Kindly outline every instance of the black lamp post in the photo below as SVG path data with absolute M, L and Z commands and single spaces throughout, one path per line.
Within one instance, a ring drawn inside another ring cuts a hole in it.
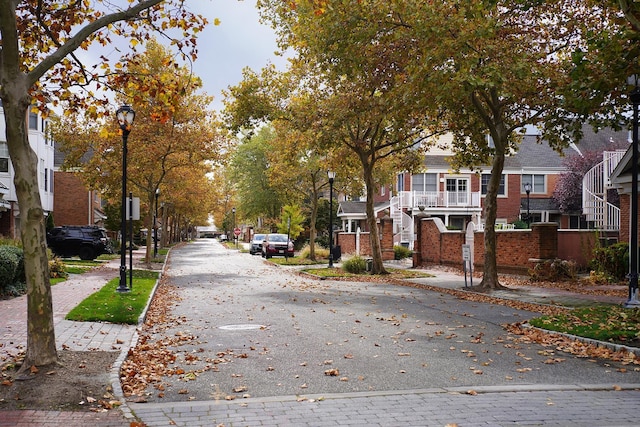
M 120 279 L 117 292 L 128 292 L 131 290 L 127 287 L 126 270 L 126 252 L 125 247 L 126 243 L 126 205 L 127 201 L 126 192 L 127 168 L 127 142 L 130 131 L 135 118 L 135 111 L 128 105 L 123 105 L 116 111 L 116 117 L 122 133 L 123 146 L 122 157 L 122 185 L 121 208 L 121 250 Z
M 524 184 L 524 188 L 527 196 L 527 224 L 529 228 L 530 226 L 530 193 L 532 188 L 531 184 L 528 182 Z
M 638 85 L 638 75 L 632 75 L 628 81 L 634 87 L 630 95 L 630 99 L 633 105 L 633 127 L 631 177 L 630 214 L 631 218 L 630 231 L 630 261 L 629 284 L 629 290 L 628 301 L 624 304 L 627 308 L 640 307 L 640 301 L 638 301 L 638 182 L 637 178 L 638 172 L 638 127 L 640 99 L 640 89 Z
M 157 188 L 155 192 L 155 205 L 154 226 L 154 258 L 158 257 L 157 256 L 158 250 L 158 226 L 157 222 L 158 214 L 158 200 L 160 192 L 159 188 Z
M 236 225 L 236 209 L 234 208 L 232 208 L 233 220 L 233 228 L 232 233 L 233 231 L 234 240 L 236 248 L 237 250 L 237 237 L 235 233 Z
M 335 172 L 331 171 L 327 171 L 330 187 L 330 200 L 329 223 L 329 263 L 328 267 L 331 268 L 333 267 L 333 207 L 333 202 L 332 204 L 333 196 L 333 185 L 335 176 Z

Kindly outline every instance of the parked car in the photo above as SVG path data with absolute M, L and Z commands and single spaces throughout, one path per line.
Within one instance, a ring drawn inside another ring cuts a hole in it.
M 249 251 L 251 255 L 261 253 L 262 249 L 262 244 L 264 240 L 265 236 L 265 234 L 254 234 Z
M 105 229 L 95 226 L 62 226 L 54 227 L 47 235 L 47 244 L 54 254 L 59 256 L 66 257 L 78 256 L 83 260 L 92 260 L 100 255 L 113 253 L 111 242 L 106 233 Z
M 281 256 L 294 257 L 294 246 L 286 234 L 267 234 L 262 244 L 262 257 L 266 258 L 270 258 L 273 256 Z

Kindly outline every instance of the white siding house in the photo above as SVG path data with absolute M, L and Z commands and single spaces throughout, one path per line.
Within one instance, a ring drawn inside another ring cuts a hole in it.
M 44 118 L 37 112 L 29 112 L 26 118 L 30 145 L 38 157 L 38 178 L 40 197 L 46 216 L 53 210 L 54 172 L 54 143 L 48 136 L 48 120 Z M 20 211 L 13 182 L 15 171 L 10 159 L 6 136 L 6 130 L 4 112 L 0 105 L 0 236 L 8 238 L 19 238 L 20 220 Z

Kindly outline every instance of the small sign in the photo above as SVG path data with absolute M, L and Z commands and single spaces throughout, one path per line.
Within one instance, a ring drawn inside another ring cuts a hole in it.
M 462 245 L 462 257 L 463 261 L 470 261 L 471 259 L 471 254 L 470 245 Z
M 241 233 L 241 229 L 239 228 L 235 228 L 234 230 L 234 234 L 235 236 L 239 236 Z

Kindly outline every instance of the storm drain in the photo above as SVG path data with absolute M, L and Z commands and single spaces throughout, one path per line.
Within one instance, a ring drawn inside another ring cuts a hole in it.
M 247 330 L 251 330 L 262 329 L 266 328 L 266 326 L 258 324 L 233 324 L 229 325 L 226 325 L 220 326 L 217 328 L 224 330 L 240 331 Z

